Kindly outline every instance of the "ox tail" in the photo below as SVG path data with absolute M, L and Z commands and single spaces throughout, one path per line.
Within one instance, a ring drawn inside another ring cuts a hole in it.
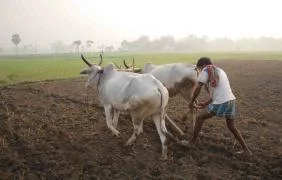
M 178 142 L 177 138 L 170 133 L 167 129 L 165 124 L 166 110 L 168 102 L 169 96 L 169 94 L 167 88 L 166 88 L 161 84 L 163 83 L 158 82 L 158 90 L 161 96 L 160 113 L 160 119 L 161 131 L 168 137 L 176 142 Z
M 161 112 L 160 110 L 161 116 L 162 120 L 165 117 L 166 113 L 166 109 L 168 102 L 169 97 L 168 92 L 168 90 L 163 86 L 161 82 L 157 82 L 158 88 L 158 92 L 159 92 L 161 96 L 160 106 Z

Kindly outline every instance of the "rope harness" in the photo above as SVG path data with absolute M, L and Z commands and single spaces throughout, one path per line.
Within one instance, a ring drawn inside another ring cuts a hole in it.
M 206 68 L 207 68 L 208 76 L 209 85 L 212 87 L 216 87 L 218 83 L 219 79 L 219 76 L 218 71 L 216 67 L 217 66 L 211 65 L 207 65 Z

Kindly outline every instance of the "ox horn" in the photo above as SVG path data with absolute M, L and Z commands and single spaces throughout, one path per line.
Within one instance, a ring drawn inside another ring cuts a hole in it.
M 81 56 L 81 57 L 84 62 L 90 67 L 93 65 L 87 61 L 84 57 L 82 53 Z
M 126 69 L 129 69 L 129 67 L 126 63 L 124 58 L 123 63 Z
M 121 67 L 114 62 L 112 63 L 114 64 L 116 68 L 121 69 Z
M 102 62 L 103 62 L 103 58 L 101 52 L 100 54 L 100 61 L 98 65 L 101 66 Z
M 135 61 L 133 57 L 132 63 L 133 65 L 132 66 L 134 72 L 135 66 Z

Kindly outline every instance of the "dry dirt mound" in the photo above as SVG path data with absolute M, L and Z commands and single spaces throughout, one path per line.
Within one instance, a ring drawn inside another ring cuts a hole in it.
M 215 118 L 206 122 L 196 147 L 184 148 L 172 143 L 169 147 L 169 159 L 166 163 L 161 161 L 161 144 L 153 123 L 149 121 L 144 121 L 144 132 L 132 147 L 127 147 L 123 144 L 130 136 L 133 130 L 129 115 L 121 114 L 118 128 L 122 134 L 120 139 L 114 138 L 106 126 L 103 109 L 99 104 L 95 91 L 86 91 L 84 78 L 23 84 L 12 86 L 0 87 L 0 179 L 17 179 L 21 178 L 28 179 L 282 179 L 282 165 L 282 105 L 281 101 L 282 79 L 282 63 L 278 61 L 223 61 L 216 64 L 225 69 L 229 77 L 234 93 L 237 98 L 238 113 L 236 123 L 254 155 L 250 157 L 234 154 L 240 148 L 237 144 L 233 149 L 234 139 L 225 126 L 224 120 Z M 184 124 L 181 119 L 187 108 L 187 104 L 178 97 L 170 99 L 169 110 L 169 116 L 184 130 Z M 191 138 L 191 133 L 188 129 L 187 138 Z

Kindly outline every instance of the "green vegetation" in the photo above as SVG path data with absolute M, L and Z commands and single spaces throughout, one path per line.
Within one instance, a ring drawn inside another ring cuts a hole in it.
M 0 84 L 13 84 L 23 82 L 39 81 L 44 80 L 57 79 L 61 79 L 79 77 L 79 73 L 82 68 L 86 67 L 84 63 L 80 60 L 80 55 L 76 54 L 53 54 L 51 55 L 36 55 L 14 56 L 0 56 Z M 121 65 L 124 58 L 128 64 L 131 64 L 134 57 L 135 63 L 137 67 L 142 67 L 143 64 L 147 62 L 152 62 L 156 64 L 160 64 L 176 62 L 188 62 L 195 63 L 198 58 L 202 56 L 208 56 L 215 60 L 282 60 L 282 53 L 274 52 L 258 52 L 230 53 L 226 52 L 222 53 L 207 52 L 203 53 L 104 53 L 104 60 L 103 64 L 107 64 L 109 62 L 115 62 Z M 88 60 L 93 63 L 99 61 L 99 53 L 87 53 L 85 55 Z

